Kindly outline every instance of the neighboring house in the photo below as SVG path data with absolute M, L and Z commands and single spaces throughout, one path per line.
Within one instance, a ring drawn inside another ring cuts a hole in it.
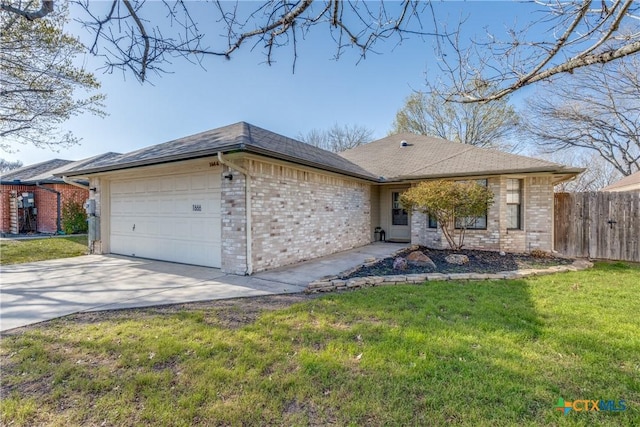
M 84 167 L 96 161 L 102 161 L 113 157 L 119 153 L 107 153 L 79 161 L 56 159 L 15 169 L 2 175 L 0 181 L 0 215 L 2 219 L 0 232 L 10 234 L 16 234 L 23 232 L 55 233 L 61 230 L 61 210 L 65 203 L 72 200 L 82 203 L 89 197 L 88 181 L 70 184 L 64 182 L 61 178 L 53 175 L 74 167 Z
M 604 188 L 600 191 L 611 192 L 616 192 L 629 191 L 640 190 L 640 171 L 639 171 L 627 176 L 616 182 Z
M 468 247 L 522 252 L 537 248 L 550 251 L 553 240 L 553 186 L 583 171 L 544 161 L 411 134 L 394 135 L 345 152 L 340 155 L 323 150 L 240 121 L 235 124 L 139 150 L 85 167 L 70 168 L 61 174 L 74 179 L 89 179 L 92 190 L 89 196 L 95 200 L 99 227 L 93 247 L 96 253 L 111 253 L 221 268 L 228 273 L 249 274 L 369 244 L 377 237 L 376 226 L 385 229 L 387 239 L 439 247 L 443 245 L 439 228 L 431 228 L 425 215 L 405 213 L 398 204 L 399 193 L 420 180 L 439 178 L 483 180 L 496 194 L 496 202 L 488 212 L 485 228 L 469 232 Z

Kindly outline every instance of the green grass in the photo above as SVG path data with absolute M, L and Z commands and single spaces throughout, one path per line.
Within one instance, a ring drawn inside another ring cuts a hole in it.
M 277 425 L 454 425 L 477 426 L 554 425 L 640 425 L 640 265 L 598 263 L 594 269 L 521 280 L 465 283 L 431 282 L 424 285 L 381 287 L 328 295 L 283 309 L 262 313 L 256 320 L 237 328 L 226 327 L 221 310 L 214 307 L 169 312 L 156 309 L 124 311 L 71 320 L 60 319 L 1 339 L 0 358 L 2 365 L 2 423 L 6 425 Z M 560 397 L 566 400 L 626 400 L 627 411 L 620 412 L 572 412 L 565 416 L 553 408 Z
M 25 263 L 84 255 L 88 253 L 86 236 L 70 236 L 68 237 L 44 238 L 24 240 L 6 240 L 0 241 L 0 263 L 3 265 Z

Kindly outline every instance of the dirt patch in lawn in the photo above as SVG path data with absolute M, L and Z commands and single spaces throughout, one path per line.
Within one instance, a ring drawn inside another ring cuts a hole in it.
M 60 318 L 3 332 L 0 335 L 17 335 L 32 329 L 46 327 L 52 323 L 60 324 L 65 322 L 90 324 L 113 320 L 127 320 L 133 317 L 139 319 L 159 315 L 183 312 L 201 311 L 205 312 L 205 321 L 231 329 L 236 329 L 254 322 L 262 312 L 283 309 L 296 303 L 319 297 L 317 295 L 300 293 L 293 294 L 261 296 L 199 302 L 175 304 L 142 308 L 87 312 L 73 314 Z
M 535 255 L 506 253 L 502 255 L 498 252 L 491 251 L 465 250 L 456 251 L 431 249 L 424 247 L 419 247 L 415 249 L 405 249 L 395 255 L 361 267 L 342 275 L 341 278 L 345 279 L 357 277 L 378 276 L 405 274 L 440 273 L 496 273 L 504 271 L 510 271 L 533 268 L 542 268 L 560 265 L 570 265 L 575 260 L 566 258 L 555 257 L 548 253 L 540 252 Z M 418 250 L 426 255 L 432 260 L 436 267 L 435 269 L 428 266 L 424 267 L 409 265 L 403 270 L 393 268 L 394 260 L 399 257 L 405 257 L 414 250 Z M 453 254 L 464 255 L 468 257 L 469 262 L 459 265 L 448 263 L 445 258 Z

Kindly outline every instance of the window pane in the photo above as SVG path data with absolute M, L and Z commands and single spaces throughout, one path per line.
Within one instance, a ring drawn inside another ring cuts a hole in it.
M 392 209 L 392 225 L 408 225 L 408 215 L 406 210 L 402 209 Z
M 462 228 L 462 225 L 465 224 L 467 225 L 467 229 L 487 229 L 487 216 L 480 216 L 478 217 L 470 217 L 459 219 L 461 218 L 456 218 L 455 225 L 456 228 Z
M 518 179 L 507 179 L 507 198 L 507 228 L 512 229 L 521 229 L 521 214 L 522 210 L 521 208 L 522 180 Z
M 480 217 L 476 217 L 474 220 L 472 228 L 471 226 L 470 228 L 481 229 L 486 229 L 487 225 L 487 218 L 486 216 L 482 216 Z
M 520 187 L 520 180 L 518 179 L 507 179 L 507 190 L 515 190 L 519 191 Z
M 408 225 L 408 212 L 402 208 L 400 201 L 400 192 L 392 192 L 392 225 Z
M 512 229 L 520 229 L 520 205 L 514 204 L 512 205 L 507 205 L 507 228 Z
M 435 218 L 431 216 L 429 216 L 428 219 L 428 227 L 431 228 L 437 228 L 437 222 Z

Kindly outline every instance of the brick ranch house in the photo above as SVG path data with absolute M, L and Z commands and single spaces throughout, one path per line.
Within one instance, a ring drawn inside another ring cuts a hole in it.
M 80 182 L 66 183 L 54 173 L 61 173 L 70 168 L 87 166 L 97 161 L 104 161 L 119 153 L 107 153 L 78 161 L 55 159 L 40 163 L 19 168 L 3 174 L 0 180 L 0 215 L 2 219 L 0 233 L 7 234 L 17 234 L 22 231 L 54 234 L 61 230 L 61 211 L 64 204 L 71 200 L 83 203 L 89 197 L 88 182 Z M 33 194 L 33 207 L 20 208 L 19 198 L 24 194 Z
M 477 180 L 495 191 L 496 202 L 478 222 L 478 229 L 468 231 L 467 247 L 522 252 L 534 249 L 551 250 L 553 243 L 553 186 L 583 171 L 545 161 L 412 134 L 393 135 L 339 154 L 332 153 L 246 123 L 235 124 L 131 152 L 88 167 L 71 168 L 65 172 L 66 177 L 89 180 L 98 224 L 93 245 L 94 253 L 110 253 L 215 267 L 234 274 L 250 274 L 369 244 L 377 238 L 376 227 L 384 228 L 387 239 L 439 248 L 446 244 L 440 229 L 423 215 L 403 211 L 398 202 L 400 192 L 421 181 L 438 178 Z

